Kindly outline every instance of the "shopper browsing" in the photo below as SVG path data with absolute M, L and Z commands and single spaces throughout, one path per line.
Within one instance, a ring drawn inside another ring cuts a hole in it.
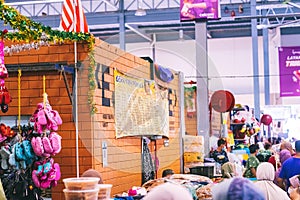
M 221 165 L 222 165 L 227 162 L 229 161 L 226 151 L 224 150 L 226 145 L 226 143 L 225 139 L 221 138 L 220 138 L 217 143 L 218 146 L 216 150 L 215 150 L 211 153 L 210 157 L 214 158 L 215 161 Z
M 290 178 L 296 175 L 300 174 L 300 140 L 298 140 L 295 142 L 295 146 L 296 154 L 292 157 L 286 160 L 283 164 L 279 175 L 278 182 L 279 186 L 283 189 L 287 191 L 287 190 L 290 186 L 290 183 L 289 178 Z M 284 185 L 284 180 L 287 180 L 286 185 Z
M 249 147 L 250 155 L 247 161 L 246 162 L 246 169 L 244 173 L 244 177 L 249 178 L 256 178 L 256 170 L 260 162 L 259 161 L 256 156 L 259 148 L 257 144 L 251 144 Z
M 278 184 L 278 179 L 281 169 L 282 165 L 285 161 L 291 157 L 291 154 L 289 150 L 285 149 L 284 149 L 280 151 L 279 156 L 279 164 L 278 164 L 279 166 L 275 172 L 275 177 L 274 182 L 277 186 Z
M 171 177 L 174 173 L 175 172 L 171 169 L 167 169 L 163 170 L 162 174 L 162 178 L 167 178 L 167 179 Z

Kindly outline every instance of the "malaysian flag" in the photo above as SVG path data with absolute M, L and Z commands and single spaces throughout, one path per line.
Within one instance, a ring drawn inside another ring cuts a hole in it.
M 68 32 L 74 31 L 75 32 L 82 32 L 86 33 L 89 32 L 88 27 L 87 21 L 83 11 L 81 1 L 79 0 L 64 0 L 60 25 L 59 29 Z M 75 29 L 74 26 L 75 22 L 76 24 Z

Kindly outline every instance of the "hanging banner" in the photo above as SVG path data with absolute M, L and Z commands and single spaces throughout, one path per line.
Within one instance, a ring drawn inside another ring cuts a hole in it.
M 279 64 L 280 86 L 280 95 L 281 97 L 294 96 L 300 96 L 300 47 L 280 47 L 278 48 L 279 58 Z
M 186 112 L 187 118 L 194 118 L 196 115 L 196 87 L 184 87 L 184 100 Z
M 114 71 L 115 93 L 115 112 L 116 138 L 128 136 L 139 136 L 154 135 L 169 136 L 169 127 L 168 92 L 167 90 L 160 90 L 156 85 L 154 81 L 134 78 L 123 74 L 116 70 Z
M 183 21 L 199 20 L 218 19 L 221 17 L 220 12 L 220 5 L 218 0 L 180 0 L 180 20 Z

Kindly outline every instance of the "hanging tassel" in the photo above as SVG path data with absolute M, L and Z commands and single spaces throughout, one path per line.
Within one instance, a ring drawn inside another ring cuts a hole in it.
M 21 74 L 21 69 L 18 69 L 18 121 L 17 126 L 18 124 L 19 133 L 21 133 L 21 124 L 20 126 L 21 118 L 21 78 L 22 72 Z

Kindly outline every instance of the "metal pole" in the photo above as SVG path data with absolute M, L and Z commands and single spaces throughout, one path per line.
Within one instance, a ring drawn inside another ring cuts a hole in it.
M 179 79 L 179 94 L 180 104 L 179 111 L 180 109 L 180 122 L 181 120 L 180 127 L 179 137 L 180 153 L 181 156 L 180 161 L 180 172 L 183 173 L 184 173 L 184 165 L 183 158 L 184 154 L 183 145 L 183 137 L 185 134 L 186 129 L 185 122 L 184 102 L 184 74 L 181 72 L 180 71 L 178 75 Z
M 257 20 L 255 19 L 251 19 L 251 25 L 252 45 L 252 49 L 253 69 L 253 74 L 254 94 L 254 115 L 258 120 L 260 117 L 260 98 L 259 79 L 259 73 L 258 54 L 258 43 L 257 24 Z M 251 0 L 250 5 L 251 3 L 251 15 L 254 16 L 256 15 L 256 0 Z
M 269 29 L 265 28 L 263 30 L 263 43 L 264 61 L 264 87 L 265 101 L 265 105 L 270 105 L 270 85 L 269 68 L 269 43 L 268 30 Z
M 204 138 L 204 152 L 205 156 L 209 154 L 210 147 L 209 146 L 209 139 L 210 141 L 209 135 L 210 131 L 209 130 L 209 112 L 208 107 L 209 109 L 208 92 L 208 69 L 207 46 L 207 26 L 206 22 L 196 22 L 195 27 L 196 52 L 196 70 L 197 80 L 197 135 L 202 135 Z
M 78 76 L 77 59 L 77 43 L 75 40 L 74 45 L 74 54 L 75 72 L 75 93 L 75 104 L 74 102 L 75 110 L 75 122 L 76 140 L 76 175 L 78 179 L 79 177 L 79 146 L 78 148 L 79 142 L 78 124 Z M 76 12 L 74 12 L 74 20 L 73 29 L 75 33 L 76 31 L 77 19 Z M 74 5 L 75 6 L 76 6 L 76 1 L 73 1 Z M 77 8 L 73 9 L 75 10 Z
M 120 9 L 119 16 L 119 38 L 120 48 L 125 51 L 126 49 L 126 43 L 125 38 L 126 40 L 125 34 L 126 36 L 125 24 L 124 7 L 124 0 L 120 0 L 119 3 L 119 11 Z

